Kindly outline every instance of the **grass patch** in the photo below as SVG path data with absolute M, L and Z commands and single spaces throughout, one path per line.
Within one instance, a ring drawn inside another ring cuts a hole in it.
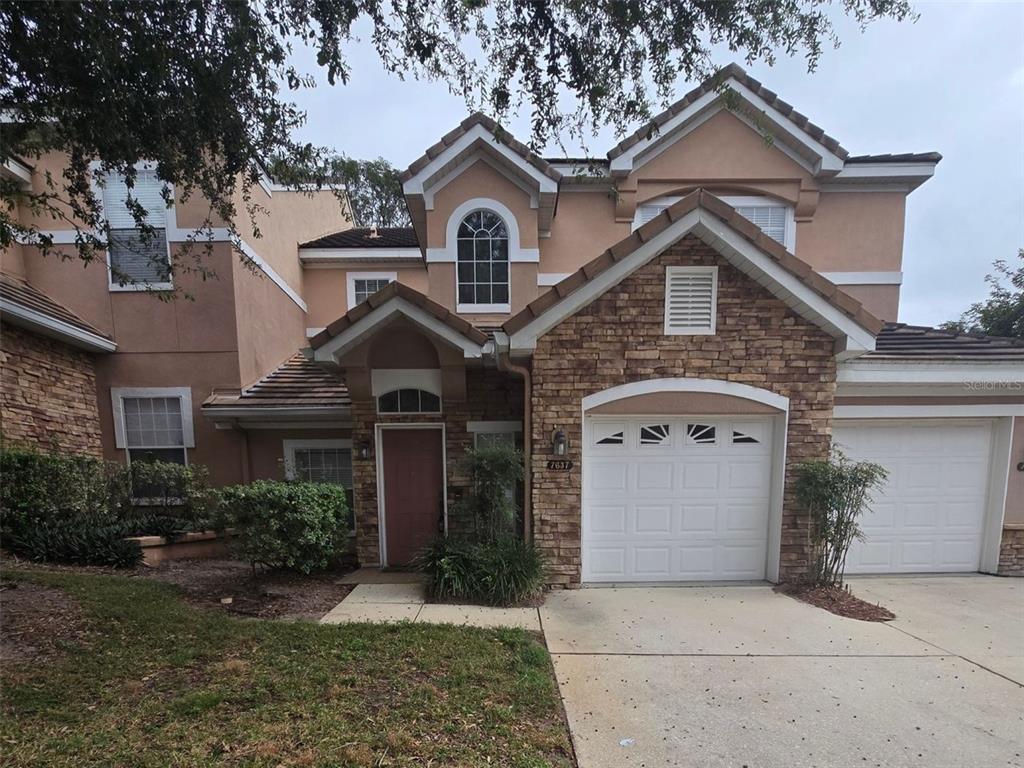
M 75 647 L 45 664 L 6 665 L 1 672 L 4 705 L 0 717 L 0 765 L 61 767 L 238 765 L 257 766 L 571 766 L 573 762 L 548 655 L 533 636 L 518 630 L 490 630 L 422 624 L 326 626 L 239 619 L 185 605 L 176 588 L 147 580 L 115 576 L 15 571 L 4 576 L 7 581 L 26 581 L 64 590 L 79 602 L 94 631 L 87 647 Z

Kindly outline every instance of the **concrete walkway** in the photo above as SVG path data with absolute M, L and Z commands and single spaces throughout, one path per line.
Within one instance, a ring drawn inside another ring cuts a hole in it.
M 360 584 L 340 603 L 321 619 L 321 623 L 330 624 L 357 622 L 398 622 L 402 621 L 451 624 L 484 627 L 516 627 L 539 632 L 541 627 L 537 608 L 495 608 L 482 606 L 455 605 L 426 603 L 423 583 L 402 583 Z
M 873 766 L 986 767 L 1024 764 L 1024 689 L 991 669 L 1012 670 L 1024 651 L 1024 607 L 1020 602 L 1020 583 L 992 577 L 949 578 L 946 585 L 917 578 L 855 583 L 854 590 L 893 609 L 904 623 L 880 624 L 845 619 L 773 592 L 768 586 L 589 589 L 551 594 L 540 612 L 581 768 L 632 766 Z M 950 623 L 941 616 L 943 604 L 963 619 Z M 989 610 L 1000 611 L 998 621 L 980 620 Z M 980 603 L 973 613 L 965 604 Z

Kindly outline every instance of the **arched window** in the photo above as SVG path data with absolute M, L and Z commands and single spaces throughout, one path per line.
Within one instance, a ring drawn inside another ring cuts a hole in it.
M 492 306 L 494 311 L 506 310 L 509 303 L 509 241 L 508 230 L 504 221 L 491 210 L 477 210 L 465 217 L 459 226 L 457 238 L 457 297 L 459 305 Z
M 386 392 L 378 397 L 378 412 L 382 414 L 393 413 L 439 413 L 441 409 L 440 399 L 436 394 L 423 390 L 411 388 L 404 388 Z

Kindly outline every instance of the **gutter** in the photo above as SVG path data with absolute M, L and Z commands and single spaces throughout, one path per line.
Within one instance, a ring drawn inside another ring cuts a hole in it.
M 510 356 L 508 335 L 502 333 L 495 334 L 494 354 L 498 370 L 523 377 L 524 391 L 523 436 L 524 454 L 523 532 L 524 543 L 530 544 L 533 538 L 532 511 L 532 381 L 531 372 L 528 367 L 512 363 Z

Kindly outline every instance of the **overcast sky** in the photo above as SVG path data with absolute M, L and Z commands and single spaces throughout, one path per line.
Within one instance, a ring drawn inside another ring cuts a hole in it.
M 983 278 L 997 257 L 1015 261 L 1018 248 L 1024 246 L 1024 2 L 924 2 L 914 5 L 921 18 L 915 23 L 874 23 L 863 34 L 848 20 L 838 23 L 842 46 L 825 51 L 815 74 L 808 74 L 802 60 L 781 58 L 773 68 L 757 65 L 747 70 L 837 139 L 853 154 L 939 150 L 944 157 L 934 177 L 909 196 L 900 321 L 931 325 L 957 317 L 970 303 L 988 295 Z M 353 76 L 348 86 L 322 86 L 298 94 L 296 100 L 309 116 L 301 137 L 360 158 L 384 157 L 402 169 L 465 116 L 467 107 L 441 83 L 402 81 L 382 69 L 369 46 L 357 43 L 349 50 Z M 617 141 L 610 128 L 587 144 L 600 157 Z M 509 130 L 524 140 L 530 137 L 526 113 L 508 122 Z M 724 50 L 715 64 L 742 59 Z M 693 85 L 680 82 L 676 94 L 681 95 Z

